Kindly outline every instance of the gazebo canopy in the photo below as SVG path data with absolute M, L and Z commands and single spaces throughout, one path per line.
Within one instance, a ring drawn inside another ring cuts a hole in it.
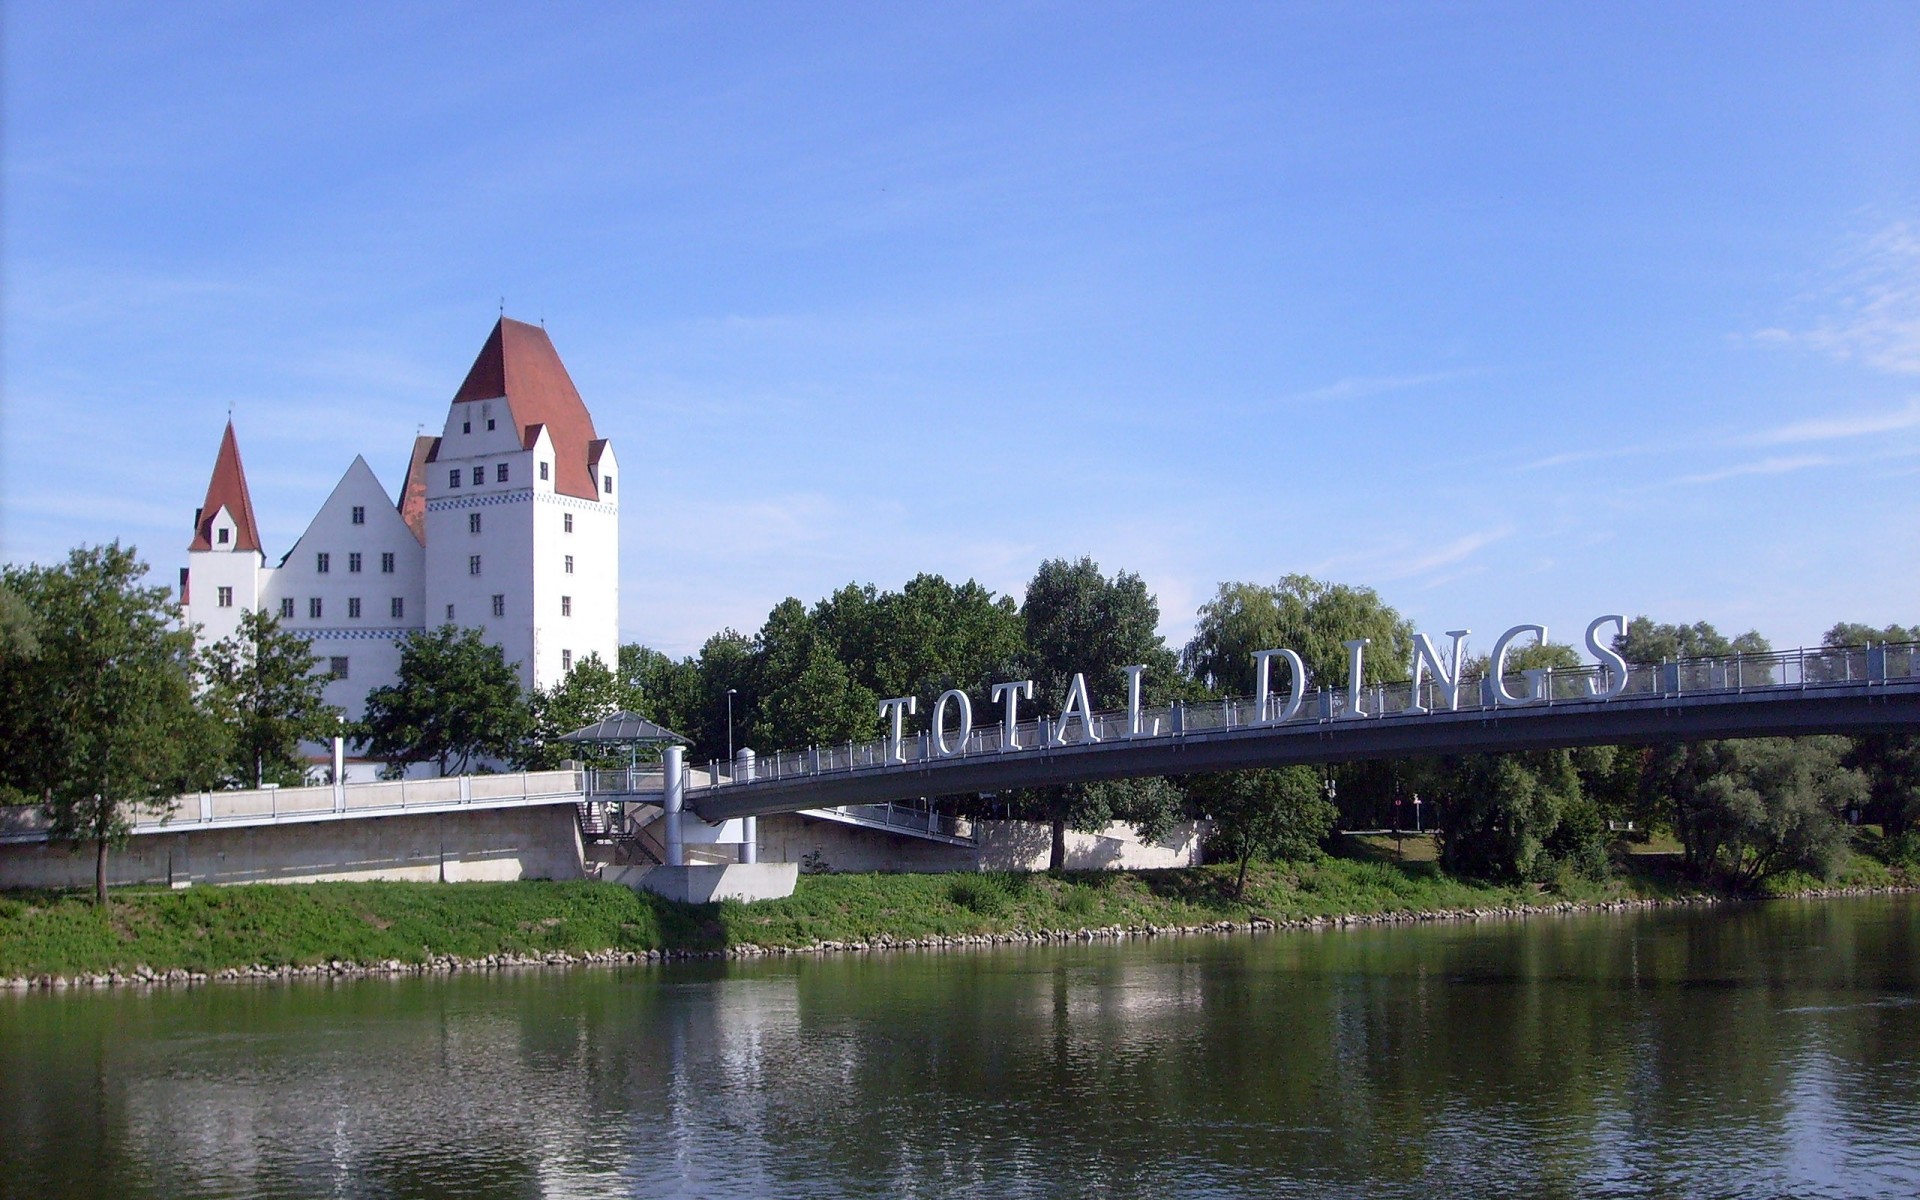
M 690 739 L 641 716 L 624 711 L 617 712 L 598 722 L 560 737 L 560 741 L 582 743 L 646 745 L 674 742 L 689 743 Z

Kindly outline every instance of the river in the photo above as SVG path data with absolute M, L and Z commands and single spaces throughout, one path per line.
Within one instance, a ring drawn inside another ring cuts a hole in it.
M 0 1194 L 19 1197 L 1117 1195 L 1160 1196 L 1920 1196 L 1920 897 L 1893 897 L 1075 946 L 874 955 L 0 997 Z

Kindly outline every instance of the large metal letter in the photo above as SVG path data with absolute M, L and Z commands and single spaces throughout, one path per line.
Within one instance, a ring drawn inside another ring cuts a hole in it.
M 1070 720 L 1078 713 L 1082 726 L 1081 743 L 1088 744 L 1099 740 L 1093 729 L 1091 703 L 1083 673 L 1076 673 L 1073 677 L 1060 714 L 1054 734 L 1054 744 L 1067 745 L 1066 731 Z
M 1364 650 L 1370 643 L 1370 639 L 1362 638 L 1342 642 L 1349 652 L 1349 676 L 1345 709 L 1340 715 L 1341 719 L 1356 719 L 1368 717 L 1361 704 L 1361 695 L 1363 684 L 1363 660 Z
M 1625 691 L 1629 678 L 1628 664 L 1610 643 L 1602 643 L 1597 635 L 1602 626 L 1611 623 L 1619 628 L 1621 637 L 1627 632 L 1625 618 L 1621 615 L 1607 615 L 1595 618 L 1588 627 L 1586 633 L 1586 646 L 1607 676 L 1608 683 L 1603 689 L 1596 678 L 1589 686 L 1594 698 L 1602 701 L 1616 698 Z
M 1269 649 L 1252 652 L 1256 668 L 1256 707 L 1258 715 L 1255 724 L 1270 724 L 1288 721 L 1297 715 L 1303 702 L 1306 677 L 1306 670 L 1300 656 L 1290 649 Z M 1271 692 L 1270 681 L 1270 660 L 1275 657 L 1281 657 L 1289 669 L 1290 683 L 1287 703 L 1277 716 L 1269 713 Z
M 913 697 L 883 699 L 879 705 L 879 713 L 882 719 L 889 722 L 886 752 L 888 761 L 904 763 L 905 759 L 902 749 L 904 715 L 917 712 L 917 698 Z
M 1143 665 L 1131 665 L 1122 668 L 1128 678 L 1128 737 L 1138 736 L 1141 731 L 1141 678 L 1147 668 Z
M 1448 711 L 1458 710 L 1460 668 L 1463 652 L 1463 640 L 1470 630 L 1455 630 L 1446 634 L 1452 639 L 1451 666 L 1441 661 L 1429 637 L 1424 634 L 1415 634 L 1413 662 L 1411 666 L 1412 684 L 1409 702 L 1404 712 L 1421 715 L 1430 711 L 1421 701 L 1421 685 L 1424 672 L 1431 671 L 1440 698 L 1444 700 Z
M 966 693 L 959 689 L 950 689 L 939 695 L 931 715 L 933 751 L 937 757 L 949 757 L 964 750 L 971 735 L 972 723 L 970 700 Z M 960 724 L 957 747 L 949 748 L 945 729 L 946 709 L 950 700 L 957 700 L 960 717 Z
M 1516 697 L 1505 688 L 1505 664 L 1513 642 L 1526 633 L 1534 633 L 1537 645 L 1545 646 L 1549 634 L 1545 626 L 1534 624 L 1523 624 L 1505 631 L 1495 644 L 1489 666 L 1489 682 L 1491 686 L 1491 698 L 1495 706 L 1527 706 L 1546 702 L 1547 698 L 1544 694 L 1546 673 L 1543 669 L 1529 670 L 1523 673 L 1528 682 L 1528 694 Z
M 1014 682 L 1000 682 L 992 685 L 991 696 L 993 700 L 1003 702 L 1004 710 L 1001 752 L 1020 749 L 1017 740 L 1017 708 L 1020 698 L 1031 700 L 1034 694 L 1034 683 L 1030 680 Z

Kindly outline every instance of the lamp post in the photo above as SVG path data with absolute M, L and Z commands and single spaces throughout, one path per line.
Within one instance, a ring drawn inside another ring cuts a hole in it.
M 725 691 L 727 710 L 726 722 L 727 726 L 728 761 L 731 767 L 734 757 L 734 751 L 733 738 L 734 734 L 733 723 L 733 699 L 738 689 L 730 688 Z

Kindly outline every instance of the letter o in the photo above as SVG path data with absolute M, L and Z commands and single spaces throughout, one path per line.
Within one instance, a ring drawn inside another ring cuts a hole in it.
M 964 750 L 970 737 L 972 726 L 971 702 L 964 691 L 952 688 L 940 694 L 935 704 L 932 715 L 933 746 L 937 757 L 950 757 Z M 945 727 L 947 708 L 949 700 L 957 701 L 959 713 L 958 745 L 953 747 L 949 746 Z

